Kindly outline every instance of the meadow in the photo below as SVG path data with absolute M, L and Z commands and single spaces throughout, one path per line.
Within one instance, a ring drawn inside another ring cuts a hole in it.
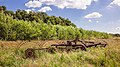
M 39 41 L 34 41 L 36 40 L 29 42 L 28 42 L 23 45 L 19 45 L 20 41 L 16 42 L 17 41 L 0 41 L 0 67 L 119 67 L 120 65 L 120 38 L 109 38 L 111 39 L 106 39 L 104 40 L 108 42 L 108 44 L 105 48 L 101 47 L 96 47 L 98 48 L 93 47 L 91 48 L 87 48 L 87 51 L 78 50 L 69 52 L 70 53 L 64 52 L 66 51 L 62 52 L 61 51 L 59 52 L 52 53 L 41 51 L 36 51 L 35 54 L 36 52 L 36 57 L 35 59 L 31 58 L 25 58 L 24 51 L 28 48 L 36 48 L 47 47 L 54 43 L 62 42 L 60 41 L 56 41 L 54 40 L 48 41 L 47 40 L 45 45 L 41 45 L 45 42 L 40 41 L 40 43 L 41 44 L 36 44 L 39 43 Z
M 8 9 L 4 6 L 0 6 L 0 67 L 120 67 L 120 38 L 117 38 L 116 36 L 120 37 L 119 36 L 119 34 L 115 35 L 113 34 L 109 34 L 105 32 L 101 32 L 92 30 L 87 30 L 80 28 L 79 28 L 71 21 L 67 18 L 64 18 L 60 16 L 59 17 L 53 16 L 49 16 L 47 13 L 43 12 L 34 12 L 30 11 L 28 14 L 27 11 L 18 9 L 19 10 L 14 11 L 6 10 Z M 36 57 L 34 58 L 26 58 L 25 55 L 25 50 L 29 48 L 46 48 L 50 47 L 50 45 L 58 43 L 60 43 L 63 41 L 75 39 L 76 37 L 80 37 L 78 38 L 82 40 L 85 39 L 93 39 L 97 41 L 103 40 L 107 42 L 109 44 L 104 48 L 105 47 L 100 47 L 94 48 L 96 47 L 89 48 L 88 47 L 86 51 L 80 50 L 72 51 L 68 52 L 64 51 L 54 51 L 53 53 L 42 51 L 35 51 Z M 114 35 L 116 38 L 113 38 Z

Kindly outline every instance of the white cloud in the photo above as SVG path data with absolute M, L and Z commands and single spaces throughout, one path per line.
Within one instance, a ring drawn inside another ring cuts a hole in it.
M 89 19 L 88 21 L 91 22 L 93 21 Z
M 37 11 L 43 12 L 52 11 L 52 9 L 50 7 L 46 6 Z
M 35 11 L 35 9 L 33 8 L 30 10 Z
M 35 11 L 35 9 L 26 9 L 24 10 L 28 13 L 31 11 Z
M 113 8 L 113 5 L 117 5 L 120 6 L 120 0 L 114 0 L 106 7 L 109 8 Z
M 25 11 L 28 13 L 33 10 L 29 9 L 26 9 Z
M 113 6 L 112 5 L 109 5 L 105 8 L 111 9 L 109 8 L 113 8 Z
M 87 7 L 87 6 L 91 5 L 91 3 L 92 1 L 96 1 L 97 0 L 42 0 L 42 1 L 44 4 L 57 6 L 57 7 L 62 9 L 66 8 L 70 8 L 81 9 L 86 9 Z
M 116 30 L 120 30 L 120 27 L 117 27 Z
M 99 21 L 96 21 L 96 23 L 99 23 Z
M 120 0 L 112 0 L 114 1 L 109 4 L 113 5 L 117 5 L 120 6 Z
M 92 0 L 96 2 L 99 0 Z
M 41 7 L 42 4 L 48 5 L 52 5 L 62 9 L 66 8 L 77 9 L 86 9 L 90 4 L 91 6 L 91 4 L 93 1 L 96 2 L 99 0 L 37 0 L 39 1 L 34 0 L 32 1 L 30 1 L 24 5 L 28 6 L 26 7 L 35 7 L 33 8 L 37 7 Z
M 42 5 L 43 4 L 39 1 L 33 0 L 34 1 L 30 1 L 26 3 L 25 2 L 25 6 L 27 6 L 29 8 L 33 7 L 31 8 L 41 7 Z
M 91 13 L 85 16 L 84 18 L 98 18 L 103 17 L 101 16 L 103 15 L 98 12 L 94 12 L 92 13 Z

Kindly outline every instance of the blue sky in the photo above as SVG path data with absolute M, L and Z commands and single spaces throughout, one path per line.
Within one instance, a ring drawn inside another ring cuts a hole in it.
M 94 30 L 103 32 L 114 33 L 120 33 L 120 0 L 0 0 L 0 5 L 2 5 L 6 6 L 8 10 L 17 11 L 15 10 L 20 9 L 25 10 L 29 12 L 30 11 L 36 11 L 45 12 L 49 15 L 61 16 L 65 18 L 67 18 L 73 22 L 73 23 L 77 25 L 77 27 L 82 28 L 88 30 Z

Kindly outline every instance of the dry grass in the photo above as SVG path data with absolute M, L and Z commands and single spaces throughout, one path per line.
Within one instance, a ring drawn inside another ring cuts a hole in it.
M 106 42 L 110 45 L 108 45 L 104 48 L 99 48 L 101 47 L 96 48 L 92 47 L 94 48 L 88 48 L 87 51 L 84 51 L 78 50 L 74 52 L 68 52 L 70 53 L 62 52 L 57 52 L 53 54 L 47 52 L 37 51 L 36 50 L 36 54 L 37 58 L 33 59 L 24 59 L 24 52 L 26 49 L 31 47 L 32 48 L 36 48 L 47 47 L 52 44 L 59 43 L 63 42 L 61 41 L 50 41 L 52 40 L 46 41 L 30 41 L 32 42 L 25 41 L 21 42 L 22 41 L 0 41 L 0 66 L 3 67 L 119 67 L 120 65 L 120 38 L 113 38 L 111 39 L 102 39 L 106 41 L 108 41 Z M 25 44 L 21 45 L 21 46 L 18 50 L 18 46 L 20 46 L 20 42 Z M 100 41 L 102 41 L 101 38 Z

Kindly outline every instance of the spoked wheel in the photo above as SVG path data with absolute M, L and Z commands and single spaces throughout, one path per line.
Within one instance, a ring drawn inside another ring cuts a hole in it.
M 25 52 L 26 59 L 27 58 L 35 58 L 35 53 L 34 49 L 30 48 L 28 48 Z

